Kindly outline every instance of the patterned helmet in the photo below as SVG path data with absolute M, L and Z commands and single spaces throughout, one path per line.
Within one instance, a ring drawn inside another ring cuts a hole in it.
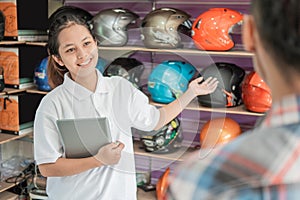
M 226 8 L 213 8 L 203 13 L 197 17 L 192 26 L 192 36 L 195 46 L 200 49 L 205 50 L 228 50 L 234 47 L 234 42 L 230 35 L 231 31 L 235 29 L 235 25 L 242 25 L 243 15 L 236 11 Z
M 195 75 L 197 71 L 195 67 L 188 63 L 183 61 L 175 61 L 169 60 L 161 63 L 154 68 L 148 78 L 148 90 L 151 95 L 152 100 L 156 102 L 163 103 L 169 103 L 173 101 L 180 96 L 187 90 L 189 82 Z
M 120 76 L 125 78 L 131 82 L 136 88 L 139 88 L 140 86 L 140 78 L 143 72 L 145 67 L 144 67 L 143 63 L 134 58 L 126 58 L 120 57 L 116 59 L 105 69 L 103 75 L 108 76 Z
M 100 47 L 101 46 L 124 46 L 128 41 L 128 37 L 127 28 L 130 23 L 134 23 L 135 21 L 139 16 L 131 11 L 127 9 L 119 8 L 113 8 L 111 9 L 107 9 L 99 11 L 93 18 L 92 21 L 92 29 L 95 36 L 98 41 Z
M 179 25 L 184 25 L 188 29 L 192 29 L 188 26 L 193 24 L 189 21 L 190 15 L 185 12 L 178 9 L 172 8 L 159 8 L 152 11 L 146 15 L 142 21 L 141 28 L 141 35 L 145 46 L 149 48 L 175 48 L 182 47 L 180 34 L 179 36 L 178 32 Z M 184 32 L 186 35 L 188 31 L 185 30 Z
M 182 132 L 180 124 L 180 120 L 176 117 L 170 122 L 166 125 L 157 131 L 145 132 L 141 134 L 141 140 L 147 152 L 160 153 L 170 153 L 175 151 L 181 147 L 181 143 L 183 139 Z
M 243 80 L 245 75 L 245 70 L 236 65 L 231 63 L 217 62 L 207 67 L 199 73 L 206 79 L 209 77 L 216 77 L 219 82 L 217 89 L 213 93 L 206 95 L 201 95 L 197 97 L 200 104 L 204 106 L 211 107 L 230 107 L 237 106 L 242 104 L 241 91 L 241 84 Z
M 242 96 L 243 102 L 246 108 L 251 111 L 260 113 L 265 112 L 269 110 L 272 104 L 272 99 L 271 92 L 269 87 L 259 75 L 255 71 L 251 71 L 245 78 L 245 79 L 242 84 Z

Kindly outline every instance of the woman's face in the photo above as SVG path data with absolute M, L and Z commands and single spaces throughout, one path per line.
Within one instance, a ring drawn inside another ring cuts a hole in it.
M 98 51 L 97 44 L 87 28 L 84 26 L 76 24 L 73 24 L 68 27 L 64 29 L 59 33 L 58 38 L 59 47 L 58 51 L 60 57 L 54 57 L 55 60 L 59 65 L 64 66 L 68 69 L 73 79 L 83 78 L 86 77 L 88 78 L 91 73 L 95 73 L 95 68 L 97 64 L 98 58 Z

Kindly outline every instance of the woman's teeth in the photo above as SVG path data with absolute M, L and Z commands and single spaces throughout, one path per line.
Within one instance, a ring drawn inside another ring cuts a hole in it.
M 79 64 L 79 66 L 83 66 L 88 64 L 90 61 L 90 59 L 84 62 Z

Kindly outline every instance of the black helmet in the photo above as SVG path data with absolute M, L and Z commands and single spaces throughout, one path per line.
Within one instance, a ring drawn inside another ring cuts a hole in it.
M 172 8 L 159 8 L 152 11 L 146 15 L 142 21 L 141 26 L 141 37 L 143 41 L 145 46 L 149 48 L 175 48 L 182 47 L 180 34 L 178 34 L 179 30 L 182 30 L 184 34 L 190 34 L 189 31 L 191 29 L 192 23 L 189 21 L 190 15 L 183 11 L 178 9 Z M 181 26 L 186 25 L 190 26 L 188 31 Z
M 140 78 L 143 72 L 145 67 L 144 67 L 143 63 L 134 58 L 130 58 L 121 57 L 117 58 L 105 69 L 103 75 L 108 76 L 120 76 L 125 78 L 131 82 L 132 82 L 135 87 L 138 88 L 140 87 Z
M 219 82 L 217 89 L 213 93 L 206 95 L 201 95 L 197 97 L 200 104 L 204 106 L 211 107 L 231 107 L 240 105 L 242 103 L 241 92 L 241 83 L 245 75 L 245 71 L 241 68 L 235 64 L 222 62 L 218 62 L 210 65 L 200 72 L 204 79 L 206 79 L 209 77 L 216 77 Z
M 128 40 L 127 27 L 130 23 L 134 23 L 135 21 L 139 16 L 131 11 L 127 9 L 119 8 L 114 8 L 110 9 L 107 9 L 99 11 L 93 18 L 92 21 L 92 29 L 95 36 L 98 41 L 99 46 L 124 46 L 127 42 Z
M 64 16 L 71 15 L 75 15 L 82 19 L 87 23 L 93 18 L 93 15 L 86 10 L 83 9 L 78 7 L 72 6 L 60 6 L 54 13 L 53 12 L 49 18 L 48 22 L 48 26 L 49 28 L 54 21 L 55 20 Z
M 180 121 L 177 116 L 170 122 L 166 125 L 160 129 L 156 131 L 147 132 L 143 132 L 141 136 L 141 140 L 147 152 L 160 153 L 169 153 L 173 152 L 181 147 L 182 139 L 183 141 L 182 131 L 180 125 Z

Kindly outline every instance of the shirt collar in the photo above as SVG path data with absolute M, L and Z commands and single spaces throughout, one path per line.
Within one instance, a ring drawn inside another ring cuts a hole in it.
M 69 72 L 65 73 L 64 78 L 63 87 L 73 95 L 73 96 L 79 100 L 85 99 L 95 93 L 108 93 L 109 91 L 108 86 L 103 76 L 97 68 L 96 70 L 97 76 L 97 78 L 98 76 L 96 89 L 94 93 L 74 81 L 70 78 Z
M 289 95 L 276 102 L 273 102 L 272 107 L 268 112 L 262 124 L 262 127 L 273 127 L 286 125 L 290 124 L 299 123 L 300 121 L 300 96 L 294 95 Z

